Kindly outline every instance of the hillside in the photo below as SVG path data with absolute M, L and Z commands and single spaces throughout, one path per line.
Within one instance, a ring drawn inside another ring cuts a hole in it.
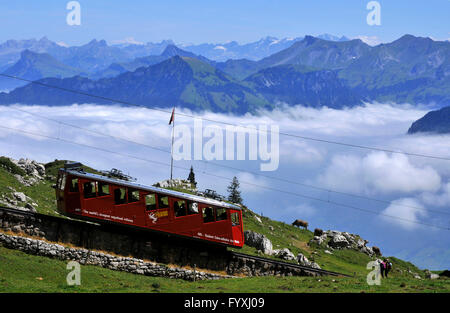
M 301 104 L 305 106 L 318 107 L 325 106 L 338 109 L 358 105 L 362 103 L 356 94 L 339 79 L 336 71 L 330 70 L 321 70 L 301 65 L 277 65 L 279 66 L 270 67 L 248 77 L 244 80 L 250 83 L 255 89 L 270 101 L 274 103 L 279 101 L 291 104 Z
M 418 120 L 412 123 L 411 127 L 408 130 L 408 134 L 421 133 L 425 132 L 434 133 L 442 133 L 440 134 L 450 133 L 450 105 L 439 110 L 429 112 L 424 116 Z
M 13 65 L 5 70 L 3 73 L 7 75 L 15 76 L 29 80 L 37 80 L 46 77 L 51 77 L 62 78 L 74 76 L 82 73 L 82 71 L 64 64 L 54 58 L 50 55 L 45 53 L 36 53 L 29 50 L 24 50 L 21 54 L 21 58 Z M 0 77 L 0 90 L 7 89 L 12 89 L 28 84 L 22 81 L 9 79 L 10 78 Z
M 310 277 L 268 277 L 248 278 L 244 280 L 213 282 L 199 282 L 194 288 L 191 284 L 192 292 L 202 292 L 206 290 L 198 290 L 197 285 L 214 292 L 221 288 L 230 292 L 237 290 L 245 292 L 258 292 L 262 290 L 273 292 L 285 292 L 338 291 L 343 292 L 366 291 L 373 292 L 398 291 L 403 292 L 450 291 L 449 280 L 443 278 L 436 280 L 425 279 L 425 272 L 410 263 L 391 257 L 393 268 L 390 279 L 383 282 L 381 286 L 368 286 L 365 281 L 367 273 L 366 264 L 376 258 L 357 249 L 349 248 L 331 248 L 331 244 L 327 245 L 328 238 L 320 245 L 311 231 L 302 229 L 258 215 L 249 209 L 243 208 L 244 229 L 263 235 L 272 242 L 274 250 L 288 249 L 294 255 L 301 253 L 309 260 L 315 262 L 323 269 L 355 275 L 351 278 L 336 278 L 327 277 L 319 279 Z M 55 161 L 44 165 L 30 160 L 12 160 L 2 156 L 0 160 L 0 204 L 32 210 L 46 214 L 57 215 L 55 209 L 54 191 L 51 187 L 55 182 L 56 171 L 63 165 L 64 161 Z M 0 284 L 0 290 L 24 291 L 28 288 L 37 291 L 44 291 L 42 286 L 48 286 L 46 292 L 57 291 L 71 292 L 75 289 L 62 286 L 58 279 L 44 270 L 45 268 L 54 266 L 63 270 L 65 263 L 60 261 L 46 259 L 39 262 L 39 257 L 24 255 L 15 251 L 8 251 L 0 247 L 3 260 L 0 264 L 0 271 L 4 284 Z M 90 283 L 83 284 L 78 291 L 151 291 L 149 285 L 156 282 L 165 288 L 156 288 L 166 292 L 175 290 L 186 283 L 167 280 L 161 278 L 139 277 L 124 273 L 115 273 L 109 270 L 86 267 Z M 38 274 L 32 269 L 25 275 L 15 275 L 20 267 L 32 268 L 35 261 L 45 264 Z M 257 248 L 246 245 L 239 252 L 256 255 L 261 255 Z M 100 274 L 105 278 L 106 283 L 100 287 L 90 280 Z M 32 279 L 27 281 L 28 275 L 45 276 L 44 283 L 39 283 Z M 263 255 L 270 258 L 279 258 L 275 255 Z M 96 171 L 87 167 L 86 171 Z M 267 290 L 266 283 L 271 285 Z M 360 240 L 359 236 L 351 235 Z M 16 280 L 14 285 L 9 283 Z M 123 289 L 125 285 L 130 288 Z

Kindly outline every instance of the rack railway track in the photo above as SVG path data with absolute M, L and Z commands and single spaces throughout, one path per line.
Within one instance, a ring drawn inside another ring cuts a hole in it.
M 251 255 L 241 253 L 232 251 L 229 251 L 231 255 L 238 258 L 243 258 L 252 260 L 274 264 L 276 266 L 280 267 L 284 267 L 306 271 L 316 273 L 321 275 L 340 276 L 348 277 L 352 277 L 352 275 L 320 269 L 315 268 L 298 264 L 282 261 L 267 258 Z

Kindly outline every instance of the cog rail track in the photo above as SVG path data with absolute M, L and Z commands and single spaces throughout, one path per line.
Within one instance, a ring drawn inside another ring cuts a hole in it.
M 295 269 L 315 273 L 322 275 L 353 277 L 347 274 L 319 269 L 301 265 L 257 256 L 231 251 L 227 251 L 228 257 L 230 258 L 252 260 L 259 262 L 268 263 L 280 268 Z M 21 210 L 3 206 L 0 206 L 0 213 L 10 213 L 12 214 L 30 218 L 30 220 L 38 219 L 53 222 L 57 222 L 57 224 L 71 224 L 72 226 L 79 227 L 88 226 L 91 228 L 101 228 L 102 224 L 82 220 L 48 215 L 40 213 Z M 119 231 L 118 227 L 115 231 Z M 209 246 L 205 244 L 205 248 Z
M 236 256 L 234 257 L 240 258 L 251 259 L 257 261 L 269 263 L 283 267 L 298 269 L 299 269 L 324 275 L 337 276 L 352 277 L 354 276 L 338 272 L 328 271 L 323 269 L 319 269 L 307 266 L 281 261 L 276 260 L 262 257 L 255 256 L 241 253 L 232 251 L 230 251 L 231 256 Z

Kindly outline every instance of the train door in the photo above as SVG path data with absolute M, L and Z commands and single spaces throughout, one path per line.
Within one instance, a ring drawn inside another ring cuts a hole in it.
M 81 187 L 79 182 L 79 178 L 74 176 L 69 175 L 66 180 L 65 196 L 66 212 L 69 213 L 81 214 L 81 210 L 80 189 Z
M 241 211 L 237 210 L 230 210 L 230 216 L 231 220 L 232 230 L 233 245 L 236 245 L 242 247 L 244 243 L 243 229 L 242 220 L 242 215 Z

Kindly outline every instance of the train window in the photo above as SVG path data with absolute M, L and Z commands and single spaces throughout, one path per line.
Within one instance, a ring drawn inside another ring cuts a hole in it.
M 155 210 L 156 208 L 156 203 L 155 194 L 147 194 L 145 198 L 146 206 L 147 210 Z
M 232 226 L 236 226 L 240 225 L 239 218 L 239 216 L 237 212 L 232 212 L 231 215 Z
M 114 190 L 114 196 L 115 204 L 117 205 L 126 203 L 126 189 L 124 188 L 118 188 Z
M 99 182 L 98 185 L 98 195 L 101 196 L 110 195 L 110 193 L 109 184 L 107 184 L 103 182 Z
M 210 222 L 214 222 L 214 209 L 211 207 L 205 207 L 207 208 L 203 208 L 203 222 L 206 223 Z
M 159 209 L 164 209 L 169 207 L 169 203 L 168 196 L 162 196 L 158 195 L 158 199 Z
M 73 178 L 70 183 L 69 190 L 71 192 L 79 192 L 79 189 L 78 178 Z
M 227 213 L 225 208 L 217 208 L 216 211 L 216 221 L 226 220 L 227 218 Z
M 97 182 L 87 182 L 83 184 L 84 198 L 91 198 L 96 197 L 96 188 Z
M 132 189 L 128 189 L 128 201 L 129 203 L 134 202 L 138 202 L 140 200 L 139 191 L 139 190 Z
M 199 212 L 198 209 L 198 204 L 197 202 L 193 202 L 189 201 L 188 204 L 188 210 L 187 214 L 189 215 L 196 214 Z
M 175 217 L 186 216 L 186 201 L 184 200 L 176 200 L 178 201 L 174 201 L 174 209 Z

